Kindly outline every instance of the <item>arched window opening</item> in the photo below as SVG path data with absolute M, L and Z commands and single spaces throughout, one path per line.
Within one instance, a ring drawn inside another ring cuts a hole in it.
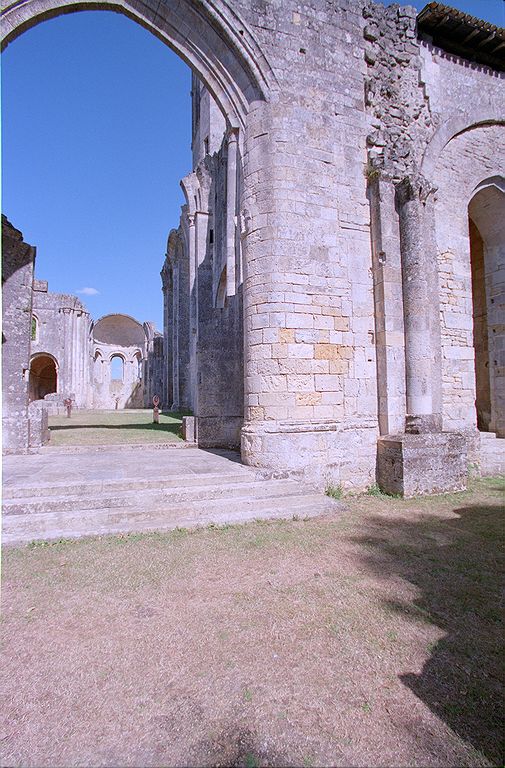
M 122 357 L 118 355 L 114 355 L 110 361 L 110 375 L 111 381 L 123 381 L 124 377 L 124 362 Z
M 37 342 L 38 340 L 38 319 L 34 316 L 32 316 L 31 325 L 31 341 L 33 342 Z
M 103 379 L 103 358 L 101 353 L 97 350 L 94 356 L 94 378 L 96 383 L 101 383 Z
M 42 354 L 33 358 L 30 364 L 29 383 L 29 397 L 30 401 L 42 399 L 49 394 L 57 392 L 57 369 L 56 362 L 50 355 Z

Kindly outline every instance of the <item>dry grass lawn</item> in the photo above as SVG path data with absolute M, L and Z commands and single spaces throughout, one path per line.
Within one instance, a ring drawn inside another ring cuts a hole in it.
M 407 501 L 371 496 L 349 499 L 348 511 L 320 519 L 272 522 L 158 535 L 107 537 L 5 550 L 3 558 L 3 646 L 0 742 L 2 766 L 427 766 L 486 766 L 503 764 L 502 588 L 503 584 L 503 480 L 474 481 L 470 491 L 447 497 Z
M 169 413 L 160 414 L 160 421 L 156 425 L 152 420 L 153 409 L 126 409 L 117 411 L 95 410 L 74 410 L 70 419 L 65 415 L 49 416 L 49 425 L 51 434 L 50 447 L 129 444 L 177 442 L 182 440 L 180 433 L 181 423 L 181 414 Z

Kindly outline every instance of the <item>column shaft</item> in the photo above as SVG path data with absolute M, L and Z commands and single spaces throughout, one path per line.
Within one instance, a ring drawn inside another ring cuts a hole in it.
M 236 219 L 237 197 L 237 166 L 238 144 L 238 137 L 236 131 L 231 131 L 228 137 L 227 176 L 226 211 L 226 264 L 227 286 L 227 295 L 232 296 L 236 294 Z
M 406 417 L 406 431 L 415 433 L 441 431 L 441 415 L 437 414 L 435 388 L 439 385 L 437 368 L 435 364 L 434 335 L 433 330 L 439 320 L 439 302 L 434 277 L 436 273 L 436 263 L 427 245 L 425 206 L 426 182 L 419 178 L 405 178 L 397 187 L 397 200 L 399 214 L 405 344 L 406 389 L 407 412 Z

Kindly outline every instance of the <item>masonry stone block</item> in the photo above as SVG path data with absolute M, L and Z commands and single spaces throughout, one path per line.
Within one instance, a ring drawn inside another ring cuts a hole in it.
M 467 441 L 464 435 L 456 433 L 428 433 L 417 435 L 408 434 L 382 437 L 378 440 L 377 458 L 377 481 L 380 487 L 385 493 L 396 494 L 409 498 L 419 495 L 461 491 L 466 489 L 468 469 L 467 464 Z

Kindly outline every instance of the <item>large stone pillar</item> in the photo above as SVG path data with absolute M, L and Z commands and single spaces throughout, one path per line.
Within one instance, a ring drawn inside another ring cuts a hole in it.
M 415 175 L 406 178 L 396 186 L 396 205 L 399 219 L 404 326 L 406 403 L 405 432 L 381 437 L 378 442 L 377 467 L 377 481 L 383 491 L 409 497 L 417 495 L 462 490 L 466 487 L 467 467 L 465 438 L 459 433 L 442 433 L 441 405 L 440 343 L 438 279 L 436 256 L 430 234 L 433 223 L 431 219 L 432 211 L 427 204 L 428 197 L 434 190 L 424 178 Z
M 6 218 L 2 216 L 2 368 L 2 424 L 3 452 L 8 453 L 24 453 L 28 451 L 29 441 L 28 390 L 30 359 L 30 347 L 32 312 L 32 294 L 35 248 L 23 241 L 22 233 L 14 228 Z
M 174 402 L 173 371 L 173 352 L 174 330 L 173 306 L 174 296 L 174 283 L 173 274 L 174 268 L 172 263 L 170 263 L 169 245 L 165 257 L 165 261 L 161 271 L 163 302 L 164 367 L 163 374 L 163 389 L 162 402 L 164 408 L 169 408 L 173 406 Z
M 197 384 L 197 326 L 198 322 L 197 313 L 197 281 L 196 258 L 196 244 L 195 218 L 194 214 L 188 214 L 188 244 L 189 266 L 189 304 L 190 308 L 189 317 L 189 400 L 191 408 L 195 412 L 196 408 Z
M 440 374 L 435 361 L 435 346 L 439 321 L 439 300 L 436 280 L 437 272 L 435 258 L 428 248 L 426 234 L 427 226 L 425 205 L 427 197 L 433 189 L 421 176 L 405 178 L 396 188 L 396 195 L 399 217 L 405 342 L 405 368 L 407 408 L 405 430 L 410 433 L 441 432 L 442 421 L 441 412 L 436 413 L 435 403 L 441 401 L 436 392 L 441 388 Z
M 227 296 L 235 296 L 237 284 L 236 243 L 237 188 L 238 131 L 232 129 L 228 134 L 227 141 L 227 166 L 226 189 L 226 274 Z
M 369 181 L 367 193 L 370 203 L 375 316 L 375 340 L 377 364 L 377 384 L 379 429 L 381 436 L 403 431 L 405 427 L 406 402 L 405 385 L 405 344 L 402 287 L 402 273 L 399 224 L 396 212 L 396 197 L 394 182 L 383 173 Z

